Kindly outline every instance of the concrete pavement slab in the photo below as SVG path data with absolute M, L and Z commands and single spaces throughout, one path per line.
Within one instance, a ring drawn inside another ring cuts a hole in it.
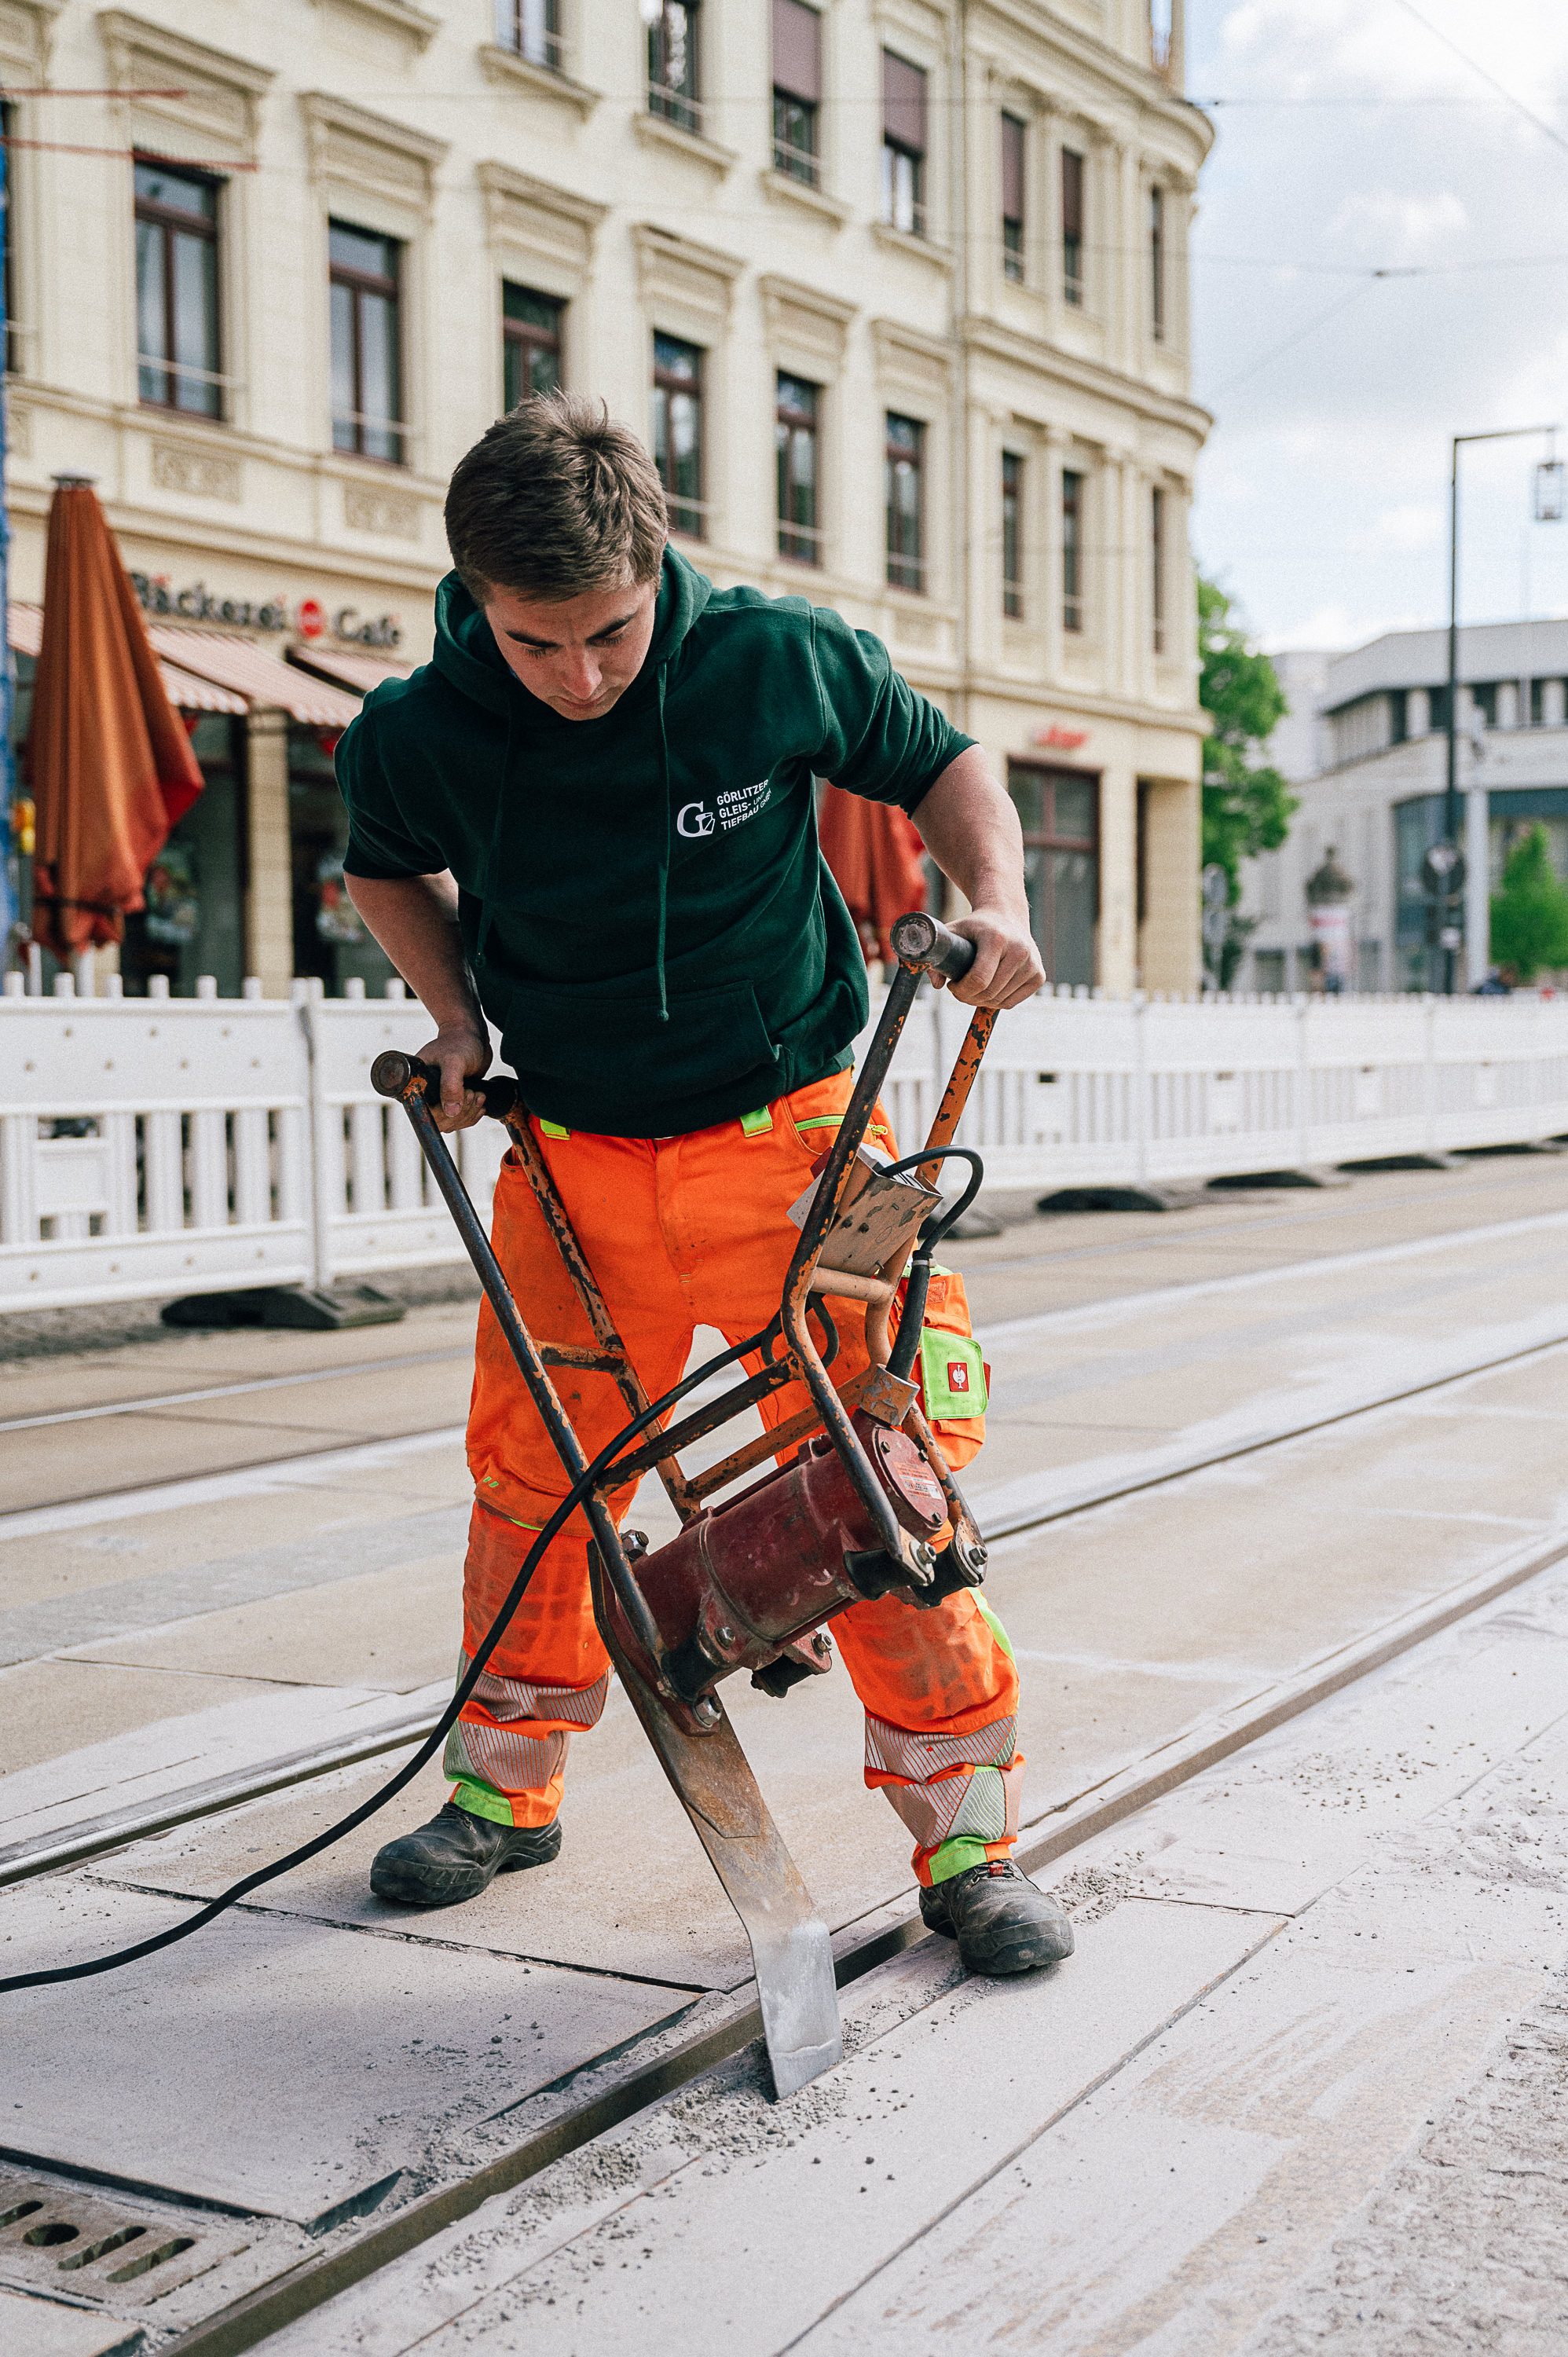
M 650 2114 L 534 2186 L 493 2202 L 398 2273 L 393 2302 L 366 2286 L 276 2337 L 277 2357 L 393 2357 L 417 2341 L 435 2357 L 467 2349 L 578 2357 L 624 2345 L 684 2348 L 694 2357 L 743 2357 L 784 2347 L 863 2278 L 870 2253 L 902 2244 L 999 2166 L 1019 2136 L 1073 2103 L 1136 2046 L 1271 1935 L 1271 1921 L 1206 1910 L 1145 1909 L 1130 1902 L 1114 1942 L 1086 1926 L 1079 1956 L 1049 1973 L 1015 1985 L 962 1982 L 947 1944 L 929 1942 L 844 1993 L 847 2061 L 782 2107 L 768 2105 L 746 2061 Z
M 0 1546 L 27 1542 L 171 1514 L 190 1515 L 209 1508 L 232 1509 L 238 1501 L 283 1498 L 295 1491 L 317 1500 L 335 1491 L 386 1508 L 407 1501 L 409 1511 L 473 1497 L 460 1427 L 440 1427 L 392 1441 L 342 1446 L 211 1474 L 173 1479 L 0 1515 Z M 233 1527 L 233 1513 L 221 1512 L 207 1527 L 220 1537 Z M 320 1507 L 299 1517 L 306 1528 L 326 1516 Z
M 187 1792 L 191 1787 L 293 1754 L 370 1738 L 379 1726 L 403 1724 L 423 1705 L 433 1717 L 450 1694 L 449 1679 L 411 1695 L 359 1688 L 247 1686 L 231 1682 L 128 1671 L 117 1682 L 101 1669 L 92 1677 L 129 1712 L 140 1693 L 156 1699 L 189 1695 L 193 1706 L 186 1715 L 155 1717 L 0 1778 L 0 1848 L 64 1832 L 87 1819 Z M 14 1688 L 9 1679 L 0 1682 L 0 1699 Z M 24 1693 L 34 1672 L 18 1680 Z
M 567 1774 L 562 1856 L 551 1868 L 502 1878 L 463 1908 L 415 1913 L 373 1900 L 367 1887 L 371 1858 L 381 1844 L 432 1815 L 450 1789 L 435 1763 L 383 1813 L 336 1847 L 268 1889 L 268 1907 L 430 1940 L 699 1986 L 734 1987 L 750 1977 L 749 1950 L 740 1927 L 623 1694 L 614 1685 L 605 1717 L 591 1735 L 575 1738 Z M 741 1686 L 732 1698 L 735 1720 L 770 1809 L 819 1908 L 834 1929 L 912 1889 L 909 1835 L 880 1795 L 864 1789 L 860 1709 L 842 1669 L 780 1704 Z M 227 1815 L 145 1841 L 116 1855 L 102 1869 L 113 1881 L 207 1897 L 348 1813 L 392 1772 L 392 1761 L 374 1761 Z
M 460 1563 L 471 1512 L 471 1486 L 466 1481 L 458 1501 L 402 1513 L 397 1500 L 384 1500 L 380 1514 L 350 1494 L 306 1491 L 300 1498 L 269 1499 L 264 1526 L 270 1544 L 236 1547 L 255 1519 L 228 1507 L 208 1526 L 209 1556 L 183 1560 L 166 1545 L 162 1519 L 61 1534 L 49 1552 L 60 1569 L 50 1587 L 0 1612 L 0 1663 L 121 1640 L 191 1620 L 440 1559 Z M 8 1551 L 0 1549 L 0 1574 L 11 1596 Z
M 15 2034 L 6 2062 L 3 2141 L 7 2157 L 314 2226 L 381 2199 L 388 2179 L 430 2158 L 463 2129 L 687 2007 L 685 1992 L 598 1974 L 569 1974 L 508 1956 L 348 1932 L 307 1920 L 237 1909 L 177 1951 L 83 1983 L 26 1992 L 7 2001 Z M 143 1939 L 189 1914 L 188 1905 L 60 1876 L 0 1896 L 0 1954 L 8 1972 L 71 1962 Z
M 360 1575 L 180 1620 L 138 1637 L 124 1637 L 72 1653 L 71 1659 L 139 1668 L 148 1667 L 331 1686 L 349 1684 L 405 1693 L 451 1673 L 462 1641 L 462 1551 L 455 1548 Z
M 130 2357 L 145 2344 L 144 2328 L 92 2311 L 0 2288 L 0 2344 L 19 2357 Z
M 0 1825 L 14 1806 L 7 1787 L 30 1770 L 52 1780 L 62 1749 L 74 1735 L 94 1745 L 114 1744 L 155 1724 L 168 1731 L 157 1739 L 167 1748 L 194 1757 L 203 1738 L 178 1732 L 190 1717 L 220 1722 L 233 1706 L 268 1695 L 265 1681 L 187 1675 L 177 1672 L 113 1670 L 79 1663 L 40 1660 L 0 1673 Z M 67 1781 L 75 1786 L 78 1779 L 67 1770 Z

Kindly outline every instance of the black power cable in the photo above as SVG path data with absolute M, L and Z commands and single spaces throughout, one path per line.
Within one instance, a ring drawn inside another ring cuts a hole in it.
M 540 1531 L 450 1703 L 414 1756 L 367 1801 L 327 1830 L 282 1857 L 242 1878 L 180 1923 L 126 1948 L 75 1964 L 0 1978 L 0 1995 L 87 1978 L 138 1961 L 188 1938 L 252 1892 L 317 1856 L 359 1827 L 405 1788 L 435 1755 L 457 1719 L 523 1597 L 544 1550 L 627 1446 L 703 1381 L 753 1352 L 762 1352 L 775 1329 L 769 1326 L 703 1363 L 628 1423 L 585 1469 Z M 928 1221 L 919 1239 L 929 1272 L 929 1253 L 972 1202 L 983 1175 L 980 1157 L 970 1149 L 949 1147 L 912 1157 L 889 1168 L 892 1176 L 936 1159 L 960 1156 L 972 1164 L 971 1181 L 954 1209 L 937 1224 Z M 830 1342 L 829 1358 L 835 1354 L 836 1338 L 822 1304 L 815 1304 L 823 1316 Z
M 0 1995 L 93 1976 L 148 1956 L 194 1933 L 255 1889 L 306 1862 L 356 1829 L 400 1792 L 431 1760 L 458 1717 L 518 1607 L 546 1547 L 624 1448 L 696 1385 L 747 1353 L 764 1348 L 772 1326 L 708 1361 L 625 1426 L 578 1478 L 538 1534 L 465 1676 L 434 1729 L 410 1761 L 361 1805 L 329 1828 L 280 1859 L 248 1875 L 177 1925 L 127 1948 L 78 1964 L 0 1978 Z
M 983 1179 L 983 1163 L 977 1151 L 961 1146 L 949 1146 L 913 1156 L 888 1167 L 883 1175 L 895 1176 L 938 1159 L 964 1158 L 972 1167 L 968 1182 L 950 1211 L 932 1215 L 922 1226 L 909 1266 L 904 1308 L 888 1361 L 888 1372 L 904 1382 L 909 1380 L 922 1330 L 933 1253 L 972 1204 Z

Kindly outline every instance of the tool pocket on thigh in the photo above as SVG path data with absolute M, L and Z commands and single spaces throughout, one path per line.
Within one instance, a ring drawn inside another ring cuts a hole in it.
M 920 1382 L 922 1411 L 954 1472 L 967 1465 L 983 1444 L 991 1372 L 973 1336 L 965 1286 L 961 1274 L 932 1265 L 920 1345 L 914 1367 Z M 901 1314 L 906 1288 L 900 1285 L 897 1307 Z

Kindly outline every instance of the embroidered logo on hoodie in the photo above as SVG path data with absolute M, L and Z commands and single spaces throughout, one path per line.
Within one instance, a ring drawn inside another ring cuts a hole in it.
M 728 833 L 760 813 L 768 802 L 770 780 L 765 778 L 746 787 L 726 790 L 718 795 L 716 819 L 704 802 L 690 802 L 681 807 L 676 817 L 676 833 L 688 839 L 710 836 L 716 831 Z

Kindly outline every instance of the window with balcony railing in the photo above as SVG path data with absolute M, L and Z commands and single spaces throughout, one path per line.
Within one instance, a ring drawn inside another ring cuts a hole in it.
M 886 578 L 889 585 L 918 593 L 926 587 L 924 547 L 924 426 L 921 422 L 889 412 L 886 420 Z
M 656 469 L 664 487 L 671 530 L 696 538 L 704 538 L 706 508 L 703 497 L 703 351 L 696 346 L 656 332 L 653 340 L 653 453 Z
M 562 317 L 566 306 L 561 300 L 505 281 L 502 288 L 503 408 L 509 412 L 523 400 L 555 389 L 561 382 Z
M 528 62 L 555 71 L 561 70 L 563 60 L 559 0 L 496 0 L 496 43 Z
M 682 130 L 699 135 L 703 128 L 699 70 L 699 12 L 694 0 L 664 0 L 648 27 L 649 111 Z
M 1081 472 L 1065 469 L 1061 478 L 1062 625 L 1065 631 L 1080 634 L 1084 627 L 1084 558 L 1083 535 L 1085 480 Z
M 884 223 L 908 234 L 925 235 L 925 163 L 927 149 L 927 75 L 924 70 L 885 49 L 882 53 L 883 123 L 881 217 Z
M 819 142 L 822 93 L 821 17 L 817 10 L 805 5 L 805 0 L 772 0 L 773 65 L 773 157 L 775 169 L 807 185 L 817 186 L 820 179 Z
M 1024 459 L 1016 453 L 1004 452 L 1001 459 L 1003 608 L 1007 619 L 1022 619 L 1024 612 L 1023 564 L 1023 511 Z
M 171 170 L 150 159 L 137 159 L 134 172 L 136 272 L 138 390 L 142 404 L 218 419 L 223 414 L 219 306 L 218 184 L 209 178 Z M 5 265 L 10 270 L 11 253 L 7 242 Z
M 797 562 L 819 566 L 822 562 L 822 533 L 820 525 L 818 439 L 821 387 L 781 371 L 777 376 L 776 417 L 778 554 Z
M 1084 298 L 1085 160 L 1081 153 L 1064 147 L 1061 152 L 1061 188 L 1063 298 L 1069 307 L 1081 307 Z
M 329 268 L 332 427 L 334 448 L 395 464 L 403 462 L 400 303 L 402 249 L 399 241 L 335 220 L 329 223 Z
M 1001 118 L 1003 274 L 1010 280 L 1021 282 L 1026 276 L 1025 243 L 1026 236 L 1025 194 L 1026 124 L 1020 118 L 1004 112 Z

